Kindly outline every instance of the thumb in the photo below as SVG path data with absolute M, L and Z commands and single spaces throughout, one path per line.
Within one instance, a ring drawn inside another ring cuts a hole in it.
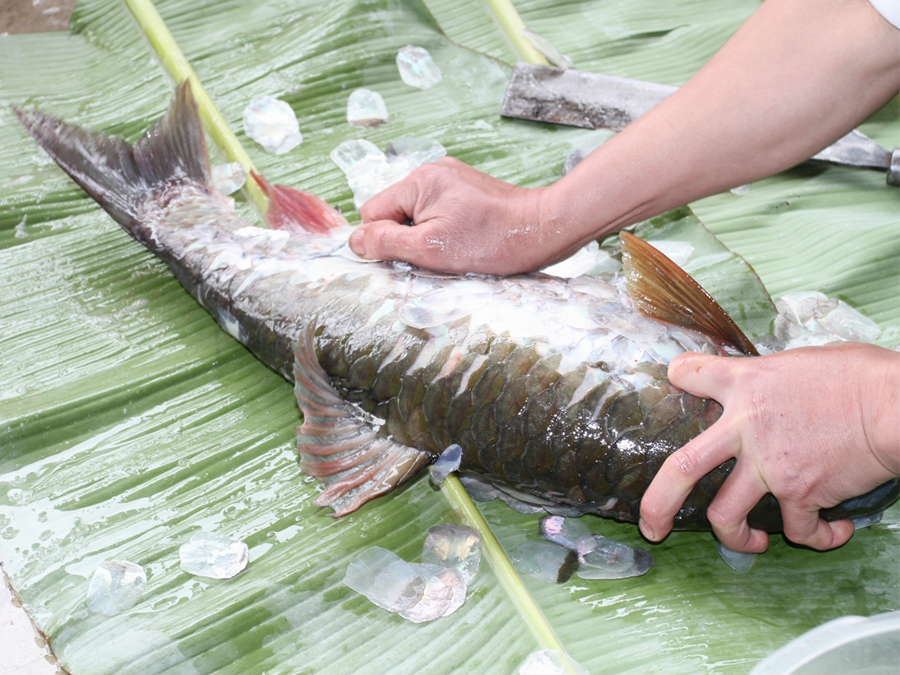
M 686 353 L 680 355 L 671 361 L 668 368 L 668 379 L 675 386 L 696 396 L 703 398 L 711 398 L 723 402 L 724 394 L 731 389 L 736 378 L 736 369 L 742 367 L 744 359 L 736 357 L 725 357 L 694 353 Z
M 420 265 L 419 255 L 415 254 L 418 244 L 418 235 L 417 228 L 403 225 L 391 220 L 380 220 L 363 224 L 356 228 L 349 240 L 349 244 L 354 253 L 362 257 L 373 260 L 400 260 Z

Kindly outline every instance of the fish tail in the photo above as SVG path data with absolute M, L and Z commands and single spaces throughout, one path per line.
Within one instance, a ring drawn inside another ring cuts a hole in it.
M 139 225 L 138 215 L 142 205 L 150 196 L 163 194 L 170 187 L 190 181 L 206 186 L 211 184 L 211 175 L 206 145 L 197 107 L 188 80 L 179 85 L 167 113 L 133 145 L 118 136 L 92 131 L 39 111 L 25 112 L 13 106 L 13 110 L 29 132 L 58 165 L 128 232 L 137 239 L 144 241 Z

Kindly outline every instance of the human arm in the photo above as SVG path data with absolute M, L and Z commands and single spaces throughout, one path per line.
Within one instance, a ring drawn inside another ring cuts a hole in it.
M 777 497 L 783 515 L 785 536 L 793 542 L 824 550 L 843 545 L 853 535 L 853 524 L 847 520 L 828 523 L 819 519 L 819 510 L 863 494 L 900 474 L 900 353 L 870 345 L 847 343 L 790 350 L 754 359 L 688 354 L 677 357 L 668 368 L 671 382 L 695 395 L 717 399 L 723 406 L 723 415 L 713 426 L 667 458 L 642 499 L 640 527 L 645 536 L 656 542 L 667 536 L 674 517 L 697 480 L 723 462 L 735 456 L 738 461 L 706 513 L 721 543 L 732 550 L 761 552 L 769 545 L 767 533 L 749 528 L 746 515 L 767 492 Z
M 510 273 L 535 270 L 565 257 L 590 240 L 699 198 L 772 174 L 805 160 L 867 118 L 900 89 L 900 54 L 897 31 L 865 0 L 767 0 L 707 64 L 676 93 L 600 147 L 564 178 L 545 188 L 525 189 L 494 179 L 451 159 L 425 166 L 366 203 L 361 210 L 363 224 L 351 238 L 351 245 L 358 254 L 374 258 L 403 259 L 425 267 L 454 272 Z M 400 225 L 409 219 L 416 227 Z

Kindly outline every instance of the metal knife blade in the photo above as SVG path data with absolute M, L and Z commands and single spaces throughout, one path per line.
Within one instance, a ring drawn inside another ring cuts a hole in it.
M 676 87 L 570 69 L 562 69 L 519 62 L 514 69 L 500 112 L 502 116 L 588 128 L 602 128 L 619 131 L 652 108 L 676 90 Z M 900 186 L 900 150 L 895 149 L 893 153 L 855 129 L 810 159 L 848 166 L 886 171 L 888 184 Z

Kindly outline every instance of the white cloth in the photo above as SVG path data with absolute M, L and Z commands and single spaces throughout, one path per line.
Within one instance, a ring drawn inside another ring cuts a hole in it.
M 900 0 L 868 0 L 873 6 L 883 17 L 895 27 L 900 28 Z

